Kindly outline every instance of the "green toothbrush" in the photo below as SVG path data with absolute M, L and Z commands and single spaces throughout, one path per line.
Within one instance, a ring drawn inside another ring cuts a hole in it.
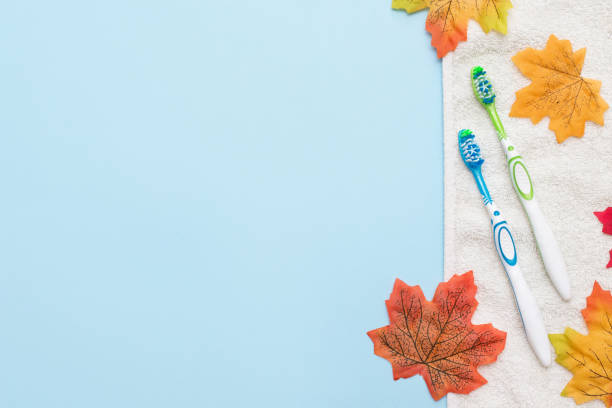
M 568 301 L 571 296 L 570 285 L 564 260 L 553 233 L 546 220 L 535 198 L 533 184 L 528 171 L 521 157 L 507 136 L 495 107 L 495 93 L 490 82 L 487 78 L 486 73 L 482 67 L 477 66 L 471 69 L 471 79 L 475 96 L 488 113 L 497 132 L 498 138 L 504 148 L 513 186 L 529 218 L 545 268 L 552 282 L 563 299 Z

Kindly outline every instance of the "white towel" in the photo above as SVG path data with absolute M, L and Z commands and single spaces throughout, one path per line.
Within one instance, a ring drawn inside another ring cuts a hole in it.
M 488 217 L 473 179 L 461 160 L 457 148 L 457 130 L 470 127 L 476 135 L 485 159 L 483 171 L 491 194 L 513 229 L 522 270 L 540 306 L 549 333 L 561 333 L 568 326 L 587 334 L 580 312 L 597 279 L 605 289 L 612 289 L 612 269 L 606 269 L 612 237 L 601 232 L 602 226 L 592 213 L 612 205 L 612 108 L 606 112 L 604 127 L 587 122 L 583 139 L 571 138 L 559 146 L 553 132 L 548 129 L 548 117 L 535 126 L 529 119 L 508 117 L 516 91 L 530 83 L 512 63 L 511 56 L 528 47 L 543 49 L 550 34 L 571 41 L 575 51 L 587 46 L 583 76 L 603 81 L 601 95 L 612 107 L 612 0 L 513 0 L 514 7 L 509 14 L 509 33 L 505 36 L 494 33 L 486 35 L 475 22 L 470 22 L 467 42 L 461 43 L 456 51 L 448 54 L 443 61 L 445 181 L 445 278 L 472 269 L 478 286 L 477 298 L 479 305 L 473 319 L 475 323 L 492 322 L 496 328 L 507 331 L 507 344 L 497 362 L 479 369 L 489 383 L 467 395 L 448 394 L 448 408 L 537 407 L 574 407 L 574 401 L 559 394 L 573 375 L 555 362 L 547 369 L 541 367 L 527 343 L 509 284 L 494 248 Z M 572 285 L 572 300 L 566 303 L 557 294 L 543 267 L 528 220 L 512 187 L 504 155 L 489 117 L 473 96 L 469 72 L 472 65 L 483 65 L 497 93 L 496 106 L 508 134 L 523 157 L 533 179 L 537 199 L 555 234 L 565 258 Z M 582 405 L 586 407 L 604 407 L 601 402 L 595 401 Z

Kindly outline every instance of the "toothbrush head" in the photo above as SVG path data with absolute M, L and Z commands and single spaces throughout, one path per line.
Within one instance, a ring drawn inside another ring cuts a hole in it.
M 478 101 L 484 106 L 490 105 L 494 104 L 495 96 L 496 96 L 491 83 L 488 79 L 486 75 L 486 71 L 480 66 L 472 67 L 471 73 L 471 77 L 474 93 Z
M 459 130 L 458 137 L 459 152 L 462 158 L 467 167 L 472 170 L 480 168 L 484 162 L 484 160 L 481 155 L 481 149 L 475 141 L 475 136 L 471 130 L 467 129 Z

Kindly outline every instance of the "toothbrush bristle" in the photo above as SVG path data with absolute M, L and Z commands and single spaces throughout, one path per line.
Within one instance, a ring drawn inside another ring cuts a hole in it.
M 464 129 L 458 132 L 458 141 L 460 154 L 464 162 L 469 168 L 474 168 L 479 167 L 485 162 L 481 155 L 481 149 L 475 141 L 475 136 L 471 130 L 468 129 Z
M 495 93 L 491 83 L 486 76 L 486 72 L 481 66 L 477 66 L 472 69 L 472 83 L 474 91 L 476 97 L 482 104 L 486 105 L 494 103 L 495 97 Z

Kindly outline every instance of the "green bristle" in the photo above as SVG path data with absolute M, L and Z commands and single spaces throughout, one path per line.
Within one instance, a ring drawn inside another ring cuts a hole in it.
M 494 104 L 495 94 L 492 85 L 486 76 L 486 72 L 481 66 L 477 66 L 472 69 L 471 74 L 471 78 L 474 92 L 477 99 L 484 105 Z
M 475 168 L 479 167 L 483 164 L 484 160 L 481 155 L 479 146 L 475 141 L 475 136 L 471 130 L 467 129 L 463 129 L 458 132 L 458 145 L 460 154 L 465 164 L 470 168 Z

